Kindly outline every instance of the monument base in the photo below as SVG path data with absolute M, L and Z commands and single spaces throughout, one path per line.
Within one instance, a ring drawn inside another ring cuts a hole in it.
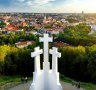
M 31 85 L 29 90 L 63 90 L 59 81 L 59 73 L 57 72 L 58 73 L 53 73 L 52 70 L 48 70 L 50 71 L 46 73 L 45 74 L 43 70 L 41 70 L 40 73 L 35 73 L 34 71 L 33 76 L 33 81 Z M 45 80 L 45 78 L 46 78 L 46 79 Z

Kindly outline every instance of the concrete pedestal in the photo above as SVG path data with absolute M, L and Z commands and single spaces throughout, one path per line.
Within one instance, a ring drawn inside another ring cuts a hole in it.
M 59 73 L 54 73 L 56 74 L 52 73 L 52 70 L 51 70 L 46 73 L 45 74 L 43 70 L 41 70 L 39 74 L 35 73 L 33 73 L 33 83 L 31 85 L 29 90 L 63 90 L 59 81 Z

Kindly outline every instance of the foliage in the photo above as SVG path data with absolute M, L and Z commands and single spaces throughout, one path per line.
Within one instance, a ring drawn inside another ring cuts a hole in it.
M 0 86 L 4 85 L 5 84 L 11 82 L 15 82 L 13 81 L 17 82 L 20 82 L 20 76 L 0 76 Z
M 90 31 L 90 27 L 85 25 L 86 24 L 80 24 L 80 25 L 68 27 L 64 29 L 64 32 L 62 32 L 58 35 L 60 36 L 54 41 L 62 41 L 74 46 L 82 45 L 83 46 L 90 46 L 94 44 L 96 44 L 96 37 L 89 36 L 88 34 Z
M 74 78 L 74 79 L 88 82 L 92 82 L 96 83 L 96 78 L 95 80 L 96 76 L 96 53 L 95 55 L 96 51 L 96 45 L 92 45 L 94 46 L 89 46 L 91 47 L 87 46 L 86 47 L 80 46 L 74 47 L 70 46 L 66 46 L 66 47 L 60 49 L 61 54 L 62 52 L 62 57 L 60 58 L 59 65 L 59 70 L 61 73 L 62 74 L 69 77 Z
M 1 54 L 3 55 L 0 55 L 1 56 L 0 59 L 0 74 L 3 75 L 24 75 L 24 76 L 28 75 L 32 75 L 33 68 L 33 64 L 34 60 L 32 60 L 30 56 L 31 50 L 29 49 L 17 49 L 17 48 L 5 45 L 4 46 L 0 46 L 0 47 L 2 51 Z
M 9 44 L 14 45 L 15 43 L 21 41 L 19 40 L 24 40 L 24 41 L 28 40 L 32 40 L 38 42 L 38 39 L 35 35 L 31 34 L 27 35 L 23 32 L 14 34 L 10 33 L 9 35 L 4 35 L 0 36 L 0 45 Z
M 73 18 L 67 18 L 66 20 L 70 23 L 78 22 L 79 21 Z
M 85 46 L 87 47 L 79 46 L 75 47 L 69 46 L 64 47 L 59 49 L 60 53 L 61 51 L 62 56 L 59 60 L 59 69 L 60 73 L 64 75 L 75 79 L 78 80 L 89 82 L 93 82 L 96 83 L 96 53 L 95 55 L 96 51 L 96 45 L 92 45 L 94 46 Z M 18 49 L 14 47 L 7 45 L 2 45 L 4 46 L 0 46 L 0 49 L 2 52 L 0 56 L 0 74 L 3 75 L 20 75 L 27 76 L 25 75 L 29 76 L 33 74 L 32 73 L 34 70 L 34 62 L 33 58 L 31 58 L 30 54 L 33 50 L 33 46 L 32 48 L 30 47 L 28 47 L 32 49 L 25 49 L 27 48 L 22 49 Z
M 87 90 L 95 90 L 96 89 L 96 85 L 92 83 L 90 83 L 80 82 L 81 87 Z M 63 76 L 65 75 L 60 75 L 60 79 L 65 82 L 67 82 L 73 84 L 73 82 L 75 83 L 78 82 L 73 79 L 70 79 L 70 78 Z
M 4 22 L 0 22 L 0 28 L 3 28 L 6 24 Z
M 96 83 L 96 47 L 96 38 L 91 36 L 88 36 L 88 34 L 90 31 L 90 27 L 85 25 L 86 24 L 81 24 L 74 27 L 68 27 L 63 31 L 65 32 L 60 33 L 59 36 L 55 41 L 62 41 L 66 42 L 71 45 L 59 49 L 60 53 L 61 51 L 62 56 L 59 60 L 59 66 L 58 64 L 59 70 L 59 72 L 63 75 L 67 76 L 68 77 L 74 78 L 74 79 L 83 81 Z M 38 45 L 42 47 L 42 44 L 38 42 L 38 37 L 32 34 L 27 35 L 23 32 L 24 33 L 19 33 L 7 35 L 0 36 L 0 45 L 1 43 L 0 50 L 0 75 L 18 75 L 27 76 L 31 76 L 33 71 L 34 71 L 34 60 L 35 59 L 31 58 L 30 53 L 34 50 L 34 46 L 35 47 Z M 18 49 L 12 46 L 16 42 L 20 40 L 20 39 L 29 40 L 33 40 L 37 42 L 33 45 L 28 46 L 28 48 Z M 51 62 L 51 56 L 49 57 L 50 61 Z M 43 56 L 42 55 L 41 60 L 43 60 Z M 9 45 L 7 44 L 11 44 L 11 46 Z M 8 45 L 3 45 L 6 44 Z

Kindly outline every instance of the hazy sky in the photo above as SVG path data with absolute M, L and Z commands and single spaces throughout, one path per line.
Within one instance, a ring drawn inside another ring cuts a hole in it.
M 43 12 L 48 13 L 52 12 L 54 13 L 58 13 L 56 12 L 61 13 L 66 13 L 70 12 L 74 13 L 81 12 L 83 11 L 87 13 L 91 12 L 95 13 L 94 12 L 96 13 L 96 0 L 0 0 L 0 13 L 1 11 L 4 12 L 4 11 L 7 12 L 5 11 L 10 12 L 30 12 L 45 13 Z

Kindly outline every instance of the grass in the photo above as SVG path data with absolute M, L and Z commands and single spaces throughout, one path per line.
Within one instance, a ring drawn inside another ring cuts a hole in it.
M 0 86 L 6 84 L 6 83 L 15 82 L 21 82 L 21 76 L 0 76 Z M 32 77 L 28 77 L 28 80 L 32 80 Z
M 0 76 L 0 85 L 3 85 L 7 83 L 14 82 L 20 82 L 21 78 L 20 76 Z M 96 84 L 89 83 L 81 82 L 81 87 L 85 89 L 86 90 L 96 90 Z M 60 75 L 60 79 L 65 82 L 72 83 L 73 82 L 77 82 L 74 80 L 69 78 L 62 75 Z M 29 78 L 29 80 L 32 80 L 32 78 Z
M 81 83 L 81 87 L 85 89 L 86 90 L 96 90 L 96 84 L 89 83 L 81 82 L 79 83 Z M 74 80 L 69 78 L 62 75 L 60 75 L 60 79 L 65 82 L 72 83 L 73 82 L 77 82 Z
M 81 85 L 81 87 L 87 90 L 96 90 L 96 84 L 88 83 L 86 83 L 82 82 Z
M 20 80 L 20 76 L 0 76 L 0 85 L 3 85 L 7 83 L 14 82 L 19 82 Z

